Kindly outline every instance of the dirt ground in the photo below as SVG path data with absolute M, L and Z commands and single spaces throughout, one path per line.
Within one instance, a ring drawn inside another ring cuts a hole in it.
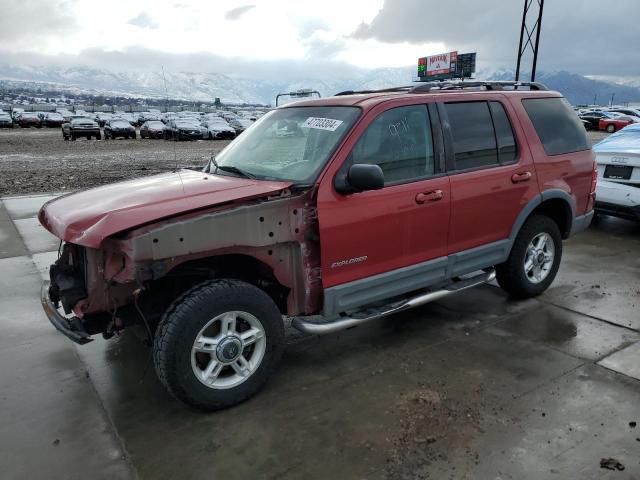
M 9 129 L 0 131 L 0 165 L 2 173 L 0 177 L 0 196 L 30 193 L 60 192 L 91 187 L 129 178 L 154 174 L 180 167 L 197 168 L 202 167 L 210 157 L 223 149 L 230 141 L 195 141 L 175 142 L 143 139 L 129 140 L 122 139 L 105 141 L 79 139 L 74 142 L 63 140 L 59 129 Z M 590 139 L 594 144 L 608 134 L 600 132 L 589 132 Z
M 0 129 L 0 165 L 2 172 L 0 179 L 0 196 L 29 193 L 58 192 L 86 188 L 134 177 L 154 174 L 179 167 L 202 167 L 211 155 L 219 152 L 229 141 L 193 141 L 175 142 L 145 139 L 127 140 L 123 139 L 104 141 L 79 139 L 75 142 L 63 140 L 59 129 Z

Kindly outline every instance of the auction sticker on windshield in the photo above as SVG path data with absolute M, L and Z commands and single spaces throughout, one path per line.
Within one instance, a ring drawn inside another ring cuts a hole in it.
M 335 119 L 314 117 L 309 117 L 302 125 L 302 127 L 320 129 L 322 130 L 335 131 L 344 121 Z

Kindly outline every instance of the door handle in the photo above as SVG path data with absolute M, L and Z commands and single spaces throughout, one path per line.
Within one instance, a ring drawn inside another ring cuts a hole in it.
M 428 202 L 438 201 L 442 199 L 444 195 L 443 191 L 438 189 L 430 192 L 418 193 L 415 198 L 416 203 L 421 204 Z
M 533 174 L 529 171 L 525 171 L 527 172 L 517 173 L 513 174 L 511 178 L 512 183 L 518 183 L 527 181 L 531 179 Z

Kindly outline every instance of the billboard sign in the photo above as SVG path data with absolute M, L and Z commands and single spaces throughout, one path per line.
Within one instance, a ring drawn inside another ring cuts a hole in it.
M 426 76 L 441 75 L 447 74 L 456 70 L 457 52 L 450 52 L 426 57 Z
M 418 76 L 420 80 L 439 80 L 455 78 L 471 77 L 471 75 L 475 70 L 475 53 L 467 54 L 460 54 L 456 51 L 451 52 L 419 58 L 418 62 Z

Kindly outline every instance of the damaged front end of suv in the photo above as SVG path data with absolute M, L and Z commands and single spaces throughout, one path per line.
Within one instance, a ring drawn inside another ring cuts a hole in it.
M 57 215 L 64 199 L 45 205 L 40 213 L 41 222 L 65 240 L 58 259 L 50 268 L 50 281 L 43 286 L 42 301 L 48 315 L 58 330 L 78 343 L 88 343 L 93 335 L 102 333 L 107 338 L 129 325 L 141 323 L 152 331 L 171 301 L 193 286 L 206 280 L 220 277 L 242 279 L 268 292 L 283 314 L 299 314 L 317 311 L 320 297 L 317 233 L 317 220 L 310 190 L 294 193 L 288 186 L 280 186 L 252 199 L 238 199 L 204 210 L 200 209 L 140 226 L 126 224 L 136 210 L 121 213 L 111 212 L 126 229 L 112 234 L 98 232 L 96 226 L 75 234 L 70 230 L 59 233 L 49 219 Z M 187 182 L 216 182 L 215 177 L 205 173 L 183 171 L 175 174 Z M 109 224 L 116 220 L 103 218 L 97 223 Z M 61 306 L 65 316 L 57 311 Z M 118 185 L 127 188 L 127 182 Z

